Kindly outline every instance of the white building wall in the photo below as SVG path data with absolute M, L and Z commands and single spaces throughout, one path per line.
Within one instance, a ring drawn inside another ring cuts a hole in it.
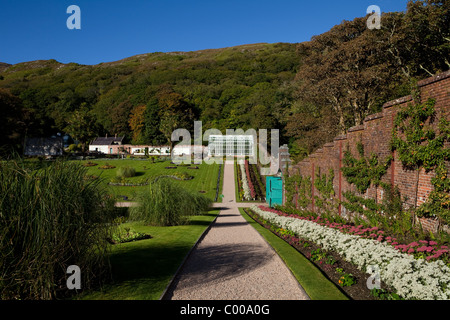
M 109 154 L 109 146 L 105 145 L 89 145 L 89 151 L 91 151 L 96 152 L 94 151 L 100 152 L 105 154 Z

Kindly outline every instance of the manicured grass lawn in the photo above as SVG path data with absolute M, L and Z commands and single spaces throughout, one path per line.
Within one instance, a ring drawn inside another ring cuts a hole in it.
M 283 240 L 275 235 L 271 232 L 257 223 L 240 208 L 239 210 L 241 214 L 266 240 L 275 250 L 284 261 L 308 295 L 313 300 L 349 300 L 331 281 L 326 278 L 322 272 L 300 253 Z
M 204 195 L 208 197 L 214 201 L 216 193 L 217 180 L 219 171 L 219 164 L 206 164 L 206 163 L 191 165 L 200 167 L 197 169 L 187 169 L 187 167 L 180 166 L 176 169 L 165 169 L 165 167 L 171 167 L 176 166 L 167 161 L 160 161 L 154 163 L 150 160 L 136 160 L 126 159 L 122 160 L 108 159 L 98 159 L 90 161 L 99 165 L 88 167 L 88 174 L 98 176 L 104 181 L 105 185 L 114 178 L 119 167 L 128 166 L 133 167 L 136 172 L 136 176 L 127 179 L 131 182 L 156 177 L 160 175 L 169 175 L 175 172 L 186 172 L 195 177 L 191 180 L 182 181 L 173 179 L 173 181 L 193 192 L 205 191 Z M 146 186 L 107 186 L 111 189 L 111 194 L 118 196 L 126 196 L 130 200 L 134 200 L 138 192 L 145 189 Z M 116 166 L 112 169 L 99 169 L 99 166 L 106 164 Z M 223 166 L 222 168 L 219 194 L 220 196 L 223 178 Z M 79 162 L 83 164 L 88 162 L 85 160 Z M 218 202 L 221 201 L 219 196 Z
M 159 300 L 162 294 L 189 251 L 194 245 L 202 234 L 215 218 L 220 211 L 213 210 L 204 215 L 191 217 L 190 224 L 181 226 L 163 227 L 155 227 L 147 226 L 137 223 L 124 223 L 123 227 L 129 226 L 136 231 L 150 234 L 152 238 L 123 244 L 113 245 L 111 255 L 111 263 L 114 282 L 102 288 L 102 290 L 81 295 L 79 299 L 90 300 Z

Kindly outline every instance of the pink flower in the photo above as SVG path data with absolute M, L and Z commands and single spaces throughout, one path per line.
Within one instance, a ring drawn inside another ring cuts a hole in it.
M 437 242 L 433 241 L 431 241 L 430 240 L 429 245 L 437 245 Z
M 439 253 L 439 252 L 431 256 L 431 258 L 439 258 L 442 254 L 443 253 Z
M 395 248 L 398 249 L 402 249 L 403 252 L 405 252 L 407 248 L 407 246 L 405 245 L 396 245 Z

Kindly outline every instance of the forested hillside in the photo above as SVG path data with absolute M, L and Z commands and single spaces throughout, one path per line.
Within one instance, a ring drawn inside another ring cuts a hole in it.
M 280 129 L 282 143 L 289 143 L 293 155 L 300 159 L 341 132 L 362 121 L 366 115 L 379 111 L 384 102 L 410 93 L 417 80 L 448 69 L 450 65 L 449 1 L 423 1 L 409 1 L 408 12 L 383 14 L 380 30 L 369 30 L 366 25 L 367 16 L 346 21 L 304 43 L 255 44 L 219 49 L 190 52 L 152 53 L 127 58 L 120 61 L 89 66 L 74 63 L 62 64 L 54 60 L 26 62 L 14 65 L 0 64 L 0 113 L 4 124 L 0 128 L 0 145 L 20 146 L 25 136 L 45 136 L 60 132 L 67 132 L 84 143 L 98 135 L 125 135 L 131 143 L 165 144 L 175 128 L 192 128 L 194 120 L 202 120 L 204 129 L 217 128 L 225 132 L 226 128 Z

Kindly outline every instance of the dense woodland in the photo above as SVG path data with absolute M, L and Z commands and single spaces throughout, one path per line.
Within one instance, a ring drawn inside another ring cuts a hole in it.
M 74 63 L 63 64 L 53 60 L 28 62 L 12 65 L 0 63 L 0 115 L 3 121 L 0 127 L 0 146 L 20 149 L 25 137 L 36 136 L 49 136 L 59 132 L 68 133 L 84 145 L 97 135 L 124 135 L 132 144 L 168 144 L 172 131 L 177 128 L 192 129 L 194 119 L 203 121 L 203 130 L 215 127 L 224 133 L 227 128 L 280 129 L 281 143 L 288 143 L 295 160 L 299 160 L 350 127 L 361 123 L 368 114 L 380 111 L 384 102 L 409 94 L 413 91 L 418 80 L 450 69 L 450 1 L 422 1 L 409 1 L 407 12 L 382 14 L 381 29 L 368 30 L 365 17 L 343 22 L 330 30 L 303 43 L 256 44 L 191 52 L 151 53 L 93 66 Z

